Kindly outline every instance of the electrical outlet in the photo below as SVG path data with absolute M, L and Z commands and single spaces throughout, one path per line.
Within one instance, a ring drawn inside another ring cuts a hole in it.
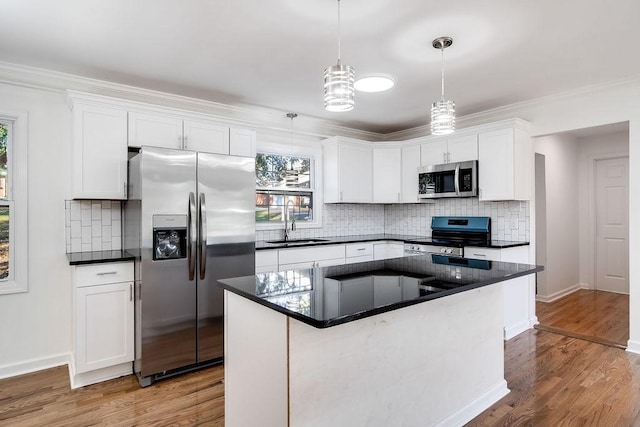
M 519 228 L 518 224 L 518 220 L 516 219 L 511 219 L 510 222 L 510 229 L 513 230 L 517 230 Z

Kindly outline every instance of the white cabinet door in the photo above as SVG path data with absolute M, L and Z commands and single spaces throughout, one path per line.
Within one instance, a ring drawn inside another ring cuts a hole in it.
M 509 200 L 514 198 L 514 156 L 513 129 L 505 129 L 501 130 L 483 133 L 479 134 L 479 182 L 480 200 L 490 201 L 491 200 Z
M 76 289 L 76 373 L 81 373 L 133 361 L 134 357 L 134 315 L 133 282 L 111 284 L 82 287 Z
M 74 120 L 72 175 L 72 197 L 78 199 L 126 199 L 127 179 L 127 112 L 116 108 L 100 107 L 91 105 L 75 104 L 73 112 Z
M 229 128 L 217 124 L 201 121 L 184 120 L 184 149 L 194 151 L 228 155 L 229 153 Z
M 379 307 L 397 302 L 401 300 L 402 292 L 400 277 L 396 276 L 374 276 L 373 287 L 374 306 Z
M 251 130 L 231 128 L 230 131 L 229 154 L 234 156 L 251 157 L 256 157 L 256 132 Z
M 417 145 L 402 148 L 401 155 L 402 159 L 401 170 L 401 201 L 404 203 L 418 203 L 418 174 L 417 170 L 421 165 L 421 147 Z
M 476 133 L 472 135 L 464 136 L 456 138 L 447 139 L 447 150 L 448 154 L 447 159 L 449 163 L 476 160 L 478 159 L 478 138 Z
M 421 165 L 423 166 L 447 163 L 447 140 L 437 140 L 421 144 Z
M 400 242 L 379 242 L 374 244 L 374 260 L 380 260 L 401 257 L 405 256 L 404 251 L 404 243 Z
M 478 152 L 479 197 L 480 201 L 505 200 L 530 200 L 532 191 L 534 177 L 533 172 L 533 162 L 534 155 L 530 137 L 522 130 L 515 128 L 509 128 L 489 132 L 479 133 Z
M 166 148 L 179 149 L 183 149 L 183 123 L 182 119 L 174 116 L 158 114 L 151 114 L 135 112 L 129 112 L 129 121 L 128 144 L 131 147 L 140 147 L 144 145 Z
M 401 178 L 402 156 L 402 152 L 400 148 L 373 148 L 373 203 L 397 203 L 401 201 L 401 189 L 402 183 Z
M 340 202 L 355 203 L 369 203 L 373 200 L 372 169 L 372 149 L 366 146 L 347 144 L 340 144 L 339 149 L 339 194 Z
M 278 271 L 278 250 L 261 250 L 255 252 L 256 273 L 269 273 Z

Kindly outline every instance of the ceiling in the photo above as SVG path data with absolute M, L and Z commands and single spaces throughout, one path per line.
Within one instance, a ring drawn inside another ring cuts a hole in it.
M 356 93 L 356 109 L 345 113 L 324 112 L 322 101 L 322 75 L 324 68 L 337 62 L 337 0 L 192 0 L 181 2 L 173 0 L 3 0 L 0 21 L 0 61 L 27 65 L 235 105 L 254 105 L 324 119 L 356 129 L 387 133 L 427 124 L 430 103 L 440 98 L 440 52 L 430 46 L 433 39 L 444 34 L 454 38 L 453 46 L 445 51 L 446 96 L 456 102 L 459 117 L 507 104 L 639 75 L 640 63 L 637 43 L 640 39 L 640 2 L 636 0 L 519 0 L 461 0 L 454 2 L 427 0 L 342 0 L 342 62 L 354 67 L 357 75 L 379 72 L 395 75 L 398 84 L 390 91 L 378 94 Z

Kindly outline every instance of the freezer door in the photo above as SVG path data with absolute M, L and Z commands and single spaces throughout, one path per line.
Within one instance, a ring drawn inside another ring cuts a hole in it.
M 140 179 L 141 201 L 140 229 L 141 233 L 140 292 L 139 296 L 140 320 L 137 326 L 138 353 L 136 366 L 139 374 L 145 377 L 196 363 L 196 309 L 197 285 L 195 274 L 190 277 L 189 260 L 196 256 L 191 243 L 195 238 L 194 233 L 197 217 L 195 201 L 196 187 L 196 153 L 185 151 L 143 147 L 141 151 Z M 189 204 L 191 193 L 194 203 Z
M 216 282 L 223 278 L 251 275 L 255 275 L 255 159 L 249 158 L 198 153 L 198 221 L 202 228 L 199 242 L 197 275 L 199 280 L 198 289 L 198 362 L 221 359 L 224 353 L 223 344 L 223 292 Z

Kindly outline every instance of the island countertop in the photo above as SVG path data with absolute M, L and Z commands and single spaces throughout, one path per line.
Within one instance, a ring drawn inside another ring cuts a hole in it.
M 344 265 L 268 273 L 220 280 L 219 284 L 222 288 L 317 328 L 331 327 L 415 304 L 421 303 L 538 272 L 544 269 L 540 266 L 460 258 L 431 254 Z

